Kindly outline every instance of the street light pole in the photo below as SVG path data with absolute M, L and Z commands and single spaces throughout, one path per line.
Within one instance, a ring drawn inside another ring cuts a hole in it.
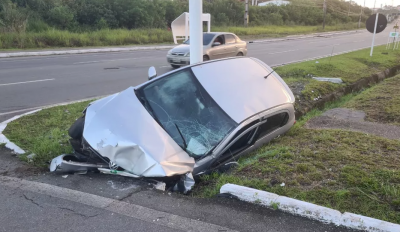
M 190 37 L 190 64 L 193 64 L 198 63 L 203 61 L 203 38 L 202 15 L 202 0 L 189 0 L 189 25 L 190 33 L 189 31 Z
M 244 22 L 244 26 L 247 27 L 248 25 L 248 3 L 249 5 L 248 0 L 246 0 L 245 3 L 245 11 Z
M 361 19 L 363 11 L 363 7 L 361 6 L 360 16 L 359 17 L 358 28 L 360 28 L 361 23 Z M 364 1 L 364 8 L 365 6 L 365 0 Z
M 325 29 L 325 25 L 326 15 L 327 8 L 326 10 L 326 0 L 324 0 L 323 7 L 324 16 L 323 19 L 323 31 Z

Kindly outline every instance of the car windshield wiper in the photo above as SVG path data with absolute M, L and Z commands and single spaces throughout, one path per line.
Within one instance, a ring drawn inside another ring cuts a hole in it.
M 185 139 L 181 132 L 181 131 L 177 125 L 178 124 L 174 123 L 183 141 L 185 152 L 187 149 L 187 144 Z
M 195 154 L 188 150 L 187 147 L 188 146 L 184 137 L 183 134 L 182 134 L 180 129 L 176 123 L 173 124 L 175 125 L 177 130 L 181 137 L 183 142 L 183 147 L 182 147 L 184 151 L 190 155 L 190 156 L 195 157 Z

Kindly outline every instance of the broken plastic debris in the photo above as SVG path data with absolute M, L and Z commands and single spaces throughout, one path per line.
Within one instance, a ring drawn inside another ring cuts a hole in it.
M 174 191 L 178 191 L 185 194 L 192 189 L 192 188 L 195 184 L 195 182 L 192 173 L 188 173 L 185 175 L 183 175 L 176 185 L 174 187 Z
M 154 185 L 155 189 L 157 189 L 163 191 L 165 191 L 166 185 L 164 182 L 158 182 Z
M 101 173 L 108 174 L 119 175 L 129 177 L 139 178 L 139 176 L 133 174 L 125 171 L 121 171 L 105 168 L 98 168 L 98 169 Z
M 285 186 L 285 183 L 281 183 L 280 186 L 283 187 Z
M 316 63 L 319 63 L 319 61 L 316 61 Z
M 37 155 L 33 153 L 32 153 L 29 155 L 25 157 L 28 159 L 28 162 L 32 162 L 33 158 Z
M 68 177 L 68 175 L 64 175 L 61 177 L 66 178 Z
M 336 78 L 320 77 L 314 77 L 312 78 L 318 81 L 321 81 L 334 83 L 339 84 L 343 83 L 342 79 L 340 78 Z

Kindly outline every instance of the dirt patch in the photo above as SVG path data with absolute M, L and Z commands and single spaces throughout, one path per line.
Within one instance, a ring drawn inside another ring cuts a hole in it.
M 359 111 L 343 108 L 337 108 L 325 112 L 325 113 L 320 116 L 313 118 L 306 123 L 306 127 L 310 129 L 340 129 L 365 133 L 379 136 L 390 139 L 400 139 L 400 127 L 393 125 L 382 124 L 371 122 L 364 121 L 365 117 L 365 113 L 363 111 Z
M 16 154 L 15 154 L 10 150 L 4 147 L 0 147 L 0 161 L 2 165 L 0 165 L 0 175 L 5 175 L 14 177 L 18 177 L 20 178 L 28 176 L 37 175 L 43 173 L 45 170 L 41 168 L 38 168 L 20 161 Z

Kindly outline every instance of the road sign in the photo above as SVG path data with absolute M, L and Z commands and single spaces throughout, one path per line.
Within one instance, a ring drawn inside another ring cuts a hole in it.
M 389 35 L 389 37 L 393 38 L 397 38 L 399 36 L 399 32 L 390 32 Z
M 379 33 L 383 31 L 386 28 L 387 24 L 387 19 L 383 14 L 379 14 L 378 16 L 378 20 L 376 28 L 376 32 L 375 33 Z M 377 14 L 373 14 L 367 19 L 366 24 L 366 28 L 369 32 L 374 33 L 375 23 L 376 15 Z

